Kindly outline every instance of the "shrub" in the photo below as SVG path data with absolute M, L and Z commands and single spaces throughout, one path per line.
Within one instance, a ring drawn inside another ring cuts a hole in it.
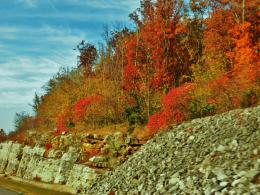
M 149 130 L 150 134 L 154 134 L 158 132 L 161 129 L 167 126 L 165 113 L 163 112 L 160 112 L 156 113 L 150 116 L 149 120 L 147 124 L 147 126 Z
M 47 151 L 51 149 L 52 148 L 52 144 L 50 143 L 46 143 L 45 146 L 45 150 Z
M 165 95 L 163 99 L 163 109 L 159 112 L 152 115 L 149 119 L 147 126 L 152 134 L 163 128 L 164 128 L 173 123 L 180 123 L 185 120 L 188 119 L 189 115 L 189 103 L 191 99 L 190 91 L 194 89 L 194 87 L 192 84 L 188 83 L 184 84 L 179 87 L 171 89 L 168 94 Z

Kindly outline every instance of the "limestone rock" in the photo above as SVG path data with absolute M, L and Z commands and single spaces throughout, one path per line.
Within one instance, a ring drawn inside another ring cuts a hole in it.
M 22 153 L 20 152 L 22 152 L 22 148 L 21 144 L 15 143 L 13 143 L 9 152 L 8 160 L 8 164 L 5 171 L 6 174 L 11 174 L 16 173 L 16 172 L 18 168 Z
M 84 188 L 89 187 L 92 183 L 95 173 L 93 169 L 83 166 L 85 165 L 74 164 L 72 169 L 71 170 L 67 181 L 66 184 L 67 185 L 79 190 L 79 191 L 83 191 Z
M 214 116 L 197 119 L 180 124 L 169 131 L 158 134 L 141 147 L 138 151 L 128 158 L 124 163 L 113 170 L 95 178 L 92 185 L 83 192 L 89 194 L 107 194 L 111 192 L 118 194 L 219 194 L 259 194 L 259 186 L 260 162 L 258 153 L 260 140 L 260 106 L 256 106 L 258 107 L 236 110 Z M 191 132 L 186 130 L 192 129 Z
M 10 142 L 5 142 L 0 144 L 0 167 L 1 172 L 10 175 L 15 175 L 21 178 L 29 180 L 35 180 L 50 183 L 66 184 L 67 185 L 73 187 L 78 190 L 81 190 L 91 184 L 92 181 L 96 174 L 94 170 L 84 165 L 79 165 L 75 164 L 80 154 L 76 147 L 69 147 L 67 152 L 63 152 L 59 150 L 52 149 L 48 152 L 47 159 L 45 154 L 45 148 L 38 146 L 33 147 L 27 146 L 22 146 L 21 144 Z
M 4 173 L 6 167 L 8 163 L 8 159 L 12 145 L 14 143 L 10 142 L 3 142 L 5 143 L 0 143 L 0 150 L 1 148 L 0 153 L 0 173 Z

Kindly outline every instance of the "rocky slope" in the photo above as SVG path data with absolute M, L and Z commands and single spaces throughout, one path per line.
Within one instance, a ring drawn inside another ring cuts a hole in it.
M 113 171 L 96 177 L 92 186 L 84 191 L 87 194 L 188 194 L 250 194 L 256 194 L 260 193 L 260 105 L 258 107 L 232 111 L 211 117 L 202 118 L 193 120 L 172 128 L 170 131 L 162 133 L 149 141 L 124 163 Z

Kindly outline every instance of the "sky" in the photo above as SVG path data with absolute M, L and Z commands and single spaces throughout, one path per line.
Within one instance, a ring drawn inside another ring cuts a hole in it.
M 76 67 L 78 52 L 72 49 L 82 40 L 95 44 L 102 40 L 102 33 L 105 25 L 112 27 L 119 23 L 124 25 L 131 26 L 128 15 L 138 7 L 140 0 L 0 0 L 0 13 L 1 17 L 0 22 L 0 128 L 2 128 L 7 132 L 13 130 L 14 113 L 24 111 L 32 113 L 31 104 L 33 100 L 35 92 L 42 93 L 42 87 L 62 67 Z

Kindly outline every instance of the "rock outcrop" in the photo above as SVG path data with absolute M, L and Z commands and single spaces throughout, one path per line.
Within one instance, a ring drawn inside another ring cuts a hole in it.
M 46 157 L 46 149 L 38 146 L 33 147 L 27 146 L 23 146 L 20 144 L 9 141 L 9 142 L 0 143 L 0 173 L 3 174 L 12 175 L 29 180 L 35 180 L 43 182 L 51 183 L 64 184 L 73 188 L 77 190 L 77 191 L 81 191 L 90 185 L 93 179 L 95 174 L 94 170 L 86 166 L 75 163 L 79 157 L 80 153 L 75 148 L 71 147 L 65 152 L 60 151 L 52 149 L 48 151 Z
M 145 144 L 124 163 L 112 171 L 96 177 L 91 187 L 85 190 L 85 194 L 191 194 L 259 194 L 260 190 L 260 106 L 241 110 L 235 110 L 215 116 L 198 119 L 193 120 L 172 128 L 170 131 L 159 134 Z
M 79 192 L 91 185 L 94 178 L 97 174 L 115 166 L 121 163 L 121 158 L 129 155 L 140 147 L 139 141 L 134 137 L 120 132 L 116 132 L 104 137 L 94 134 L 89 134 L 75 135 L 71 134 L 55 136 L 53 139 L 47 140 L 48 135 L 44 134 L 41 136 L 29 131 L 31 140 L 35 136 L 37 140 L 34 142 L 37 146 L 33 147 L 10 141 L 0 143 L 0 174 L 4 174 L 14 176 L 28 180 L 34 180 L 47 183 L 64 184 L 73 188 Z M 45 147 L 40 147 L 40 145 L 45 145 Z

